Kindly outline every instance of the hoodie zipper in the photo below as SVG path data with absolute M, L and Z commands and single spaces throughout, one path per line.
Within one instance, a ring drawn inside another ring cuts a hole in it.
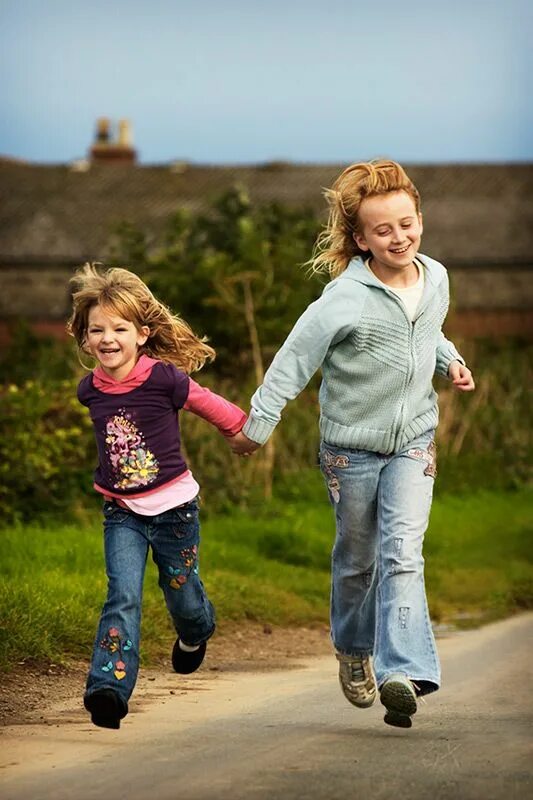
M 406 309 L 401 299 L 393 292 L 385 290 L 395 301 L 400 306 L 408 325 L 408 345 L 409 361 L 406 379 L 404 382 L 404 395 L 400 409 L 396 419 L 399 420 L 394 426 L 394 430 L 391 436 L 392 440 L 393 450 L 395 453 L 401 445 L 401 435 L 405 423 L 408 392 L 412 381 L 415 370 L 415 360 L 413 344 L 414 340 L 414 330 L 415 322 L 423 315 L 424 311 L 422 310 L 415 319 L 411 321 L 407 314 Z

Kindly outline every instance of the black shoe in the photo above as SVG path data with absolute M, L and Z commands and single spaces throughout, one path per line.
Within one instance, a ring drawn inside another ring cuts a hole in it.
M 203 661 L 206 651 L 206 641 L 202 642 L 197 650 L 191 652 L 187 652 L 181 649 L 179 645 L 180 640 L 178 636 L 174 645 L 172 655 L 172 664 L 175 672 L 182 674 L 189 674 L 197 670 Z
M 125 717 L 128 711 L 127 705 L 113 689 L 100 689 L 84 697 L 84 706 L 91 714 L 91 721 L 97 726 L 112 729 L 119 729 L 121 719 Z

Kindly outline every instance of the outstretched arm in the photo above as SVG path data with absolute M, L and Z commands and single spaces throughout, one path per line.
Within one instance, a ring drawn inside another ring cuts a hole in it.
M 242 428 L 247 418 L 247 414 L 237 406 L 209 389 L 201 386 L 193 380 L 189 378 L 189 392 L 183 408 L 201 417 L 216 427 L 227 438 L 235 436 Z
M 362 299 L 351 281 L 345 280 L 327 286 L 322 296 L 308 307 L 298 321 L 273 360 L 265 375 L 263 383 L 256 391 L 252 398 L 250 415 L 242 431 L 252 441 L 261 445 L 265 443 L 280 420 L 282 411 L 288 401 L 297 397 L 323 362 L 330 347 L 345 338 L 356 326 L 361 312 Z

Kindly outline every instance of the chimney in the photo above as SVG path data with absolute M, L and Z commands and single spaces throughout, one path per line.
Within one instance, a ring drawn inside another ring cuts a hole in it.
M 110 125 L 110 119 L 103 117 L 97 119 L 96 143 L 101 144 L 108 144 L 110 139 L 109 133 Z
M 118 138 L 112 139 L 110 134 L 111 124 L 108 118 L 102 117 L 97 120 L 95 140 L 90 150 L 90 159 L 91 163 L 104 163 L 132 165 L 136 163 L 136 152 L 132 145 L 132 139 L 131 126 L 129 121 L 125 119 L 119 120 L 118 127 Z
M 119 133 L 118 142 L 121 147 L 130 148 L 132 147 L 132 134 L 130 120 L 122 119 L 119 122 Z

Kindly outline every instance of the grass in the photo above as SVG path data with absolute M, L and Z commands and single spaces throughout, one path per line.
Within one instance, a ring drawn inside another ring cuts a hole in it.
M 325 497 L 320 477 L 311 469 L 290 486 L 285 486 L 284 496 L 247 512 L 207 518 L 202 526 L 201 572 L 208 591 L 217 608 L 220 623 L 250 619 L 282 625 L 299 625 L 327 621 L 329 593 L 329 557 L 333 536 L 333 516 Z M 89 656 L 105 590 L 100 520 L 80 525 L 20 526 L 0 532 L 0 556 L 4 578 L 0 587 L 0 668 L 8 669 L 21 660 L 56 661 Z M 493 619 L 533 605 L 533 571 L 528 523 L 530 495 L 526 490 L 440 497 L 435 500 L 425 548 L 427 585 L 432 616 L 435 621 Z M 149 561 L 145 583 L 142 648 L 144 663 L 154 663 L 167 656 L 173 633 L 157 582 L 156 569 Z

